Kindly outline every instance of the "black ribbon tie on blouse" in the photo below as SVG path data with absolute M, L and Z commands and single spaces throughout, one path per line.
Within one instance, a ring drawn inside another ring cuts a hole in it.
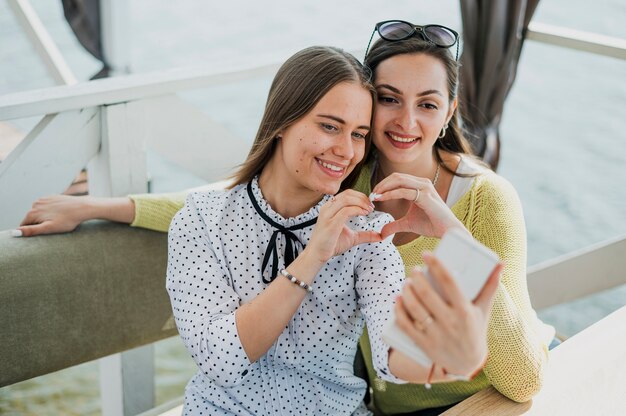
M 305 246 L 292 231 L 302 229 L 314 225 L 317 221 L 317 217 L 302 223 L 287 227 L 282 226 L 274 221 L 265 213 L 261 209 L 253 194 L 252 187 L 252 182 L 247 183 L 247 192 L 253 206 L 259 215 L 268 223 L 276 229 L 273 233 L 270 239 L 263 259 L 261 272 L 264 283 L 271 283 L 276 277 L 278 273 L 278 251 L 276 245 L 277 238 L 281 233 L 285 238 L 285 251 L 284 255 L 285 267 L 288 267 L 295 259 L 299 253 L 298 246 L 299 244 L 304 250 Z M 272 258 L 272 266 L 269 280 L 263 276 L 265 270 L 270 260 L 270 255 Z

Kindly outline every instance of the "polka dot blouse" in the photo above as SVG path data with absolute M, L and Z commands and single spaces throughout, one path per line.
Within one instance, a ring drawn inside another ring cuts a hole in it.
M 184 207 L 175 217 L 170 227 L 167 286 L 180 336 L 199 369 L 187 386 L 183 414 L 195 415 L 235 414 L 240 415 L 276 415 L 369 414 L 362 403 L 366 383 L 352 373 L 357 344 L 366 321 L 368 326 L 375 370 L 383 380 L 399 382 L 388 370 L 388 347 L 381 341 L 381 333 L 386 320 L 391 316 L 395 297 L 399 294 L 404 273 L 401 258 L 389 239 L 381 243 L 360 245 L 330 260 L 318 273 L 313 283 L 314 293 L 308 293 L 295 315 L 267 353 L 254 363 L 249 362 L 238 336 L 234 314 L 239 306 L 253 300 L 267 285 L 263 280 L 272 268 L 261 272 L 261 264 L 268 243 L 275 229 L 256 212 L 243 184 L 230 190 L 190 194 Z M 286 227 L 298 224 L 316 217 L 327 196 L 309 211 L 294 218 L 284 218 L 274 211 L 263 198 L 256 178 L 252 184 L 252 192 L 260 207 L 272 220 Z M 386 214 L 374 213 L 366 217 L 353 218 L 349 224 L 352 229 L 379 229 L 392 218 Z M 293 231 L 303 244 L 308 242 L 314 226 Z M 278 237 L 279 268 L 283 267 L 284 238 Z

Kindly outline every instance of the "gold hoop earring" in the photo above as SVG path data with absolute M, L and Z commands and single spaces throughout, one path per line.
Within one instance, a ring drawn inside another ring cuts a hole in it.
M 446 131 L 448 127 L 448 123 L 446 123 L 442 129 L 438 137 L 439 138 L 441 138 L 445 137 Z

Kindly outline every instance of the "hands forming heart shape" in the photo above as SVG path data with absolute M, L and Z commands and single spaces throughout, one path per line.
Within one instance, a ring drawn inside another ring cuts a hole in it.
M 370 200 L 377 201 L 385 201 L 397 199 L 404 199 L 412 202 L 406 214 L 402 217 L 384 226 L 381 232 L 382 239 L 399 232 L 408 232 L 429 237 L 441 238 L 448 229 L 455 227 L 465 228 L 438 194 L 430 180 L 400 173 L 393 173 L 377 184 L 370 195 Z
M 358 244 L 380 241 L 398 232 L 408 232 L 429 237 L 441 238 L 448 229 L 457 227 L 467 231 L 439 195 L 430 180 L 400 173 L 394 173 L 377 184 L 369 198 L 361 193 L 353 190 L 344 191 L 332 198 L 320 211 L 319 219 L 308 246 L 310 251 L 314 249 L 320 262 L 324 262 Z M 385 225 L 380 233 L 373 231 L 354 231 L 345 224 L 351 216 L 368 215 L 374 208 L 371 201 L 386 201 L 396 199 L 404 199 L 412 202 L 405 216 Z

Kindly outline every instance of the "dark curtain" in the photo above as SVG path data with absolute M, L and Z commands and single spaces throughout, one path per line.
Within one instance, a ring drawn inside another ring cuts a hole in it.
M 100 26 L 100 0 L 62 0 L 65 17 L 80 43 L 90 54 L 103 63 L 103 68 L 90 79 L 103 78 L 109 76 L 110 68 L 103 55 Z
M 463 25 L 463 53 L 461 59 L 461 86 L 459 94 L 464 125 L 475 152 L 496 170 L 498 164 L 500 144 L 499 128 L 505 100 L 514 81 L 527 27 L 540 0 L 460 0 Z

